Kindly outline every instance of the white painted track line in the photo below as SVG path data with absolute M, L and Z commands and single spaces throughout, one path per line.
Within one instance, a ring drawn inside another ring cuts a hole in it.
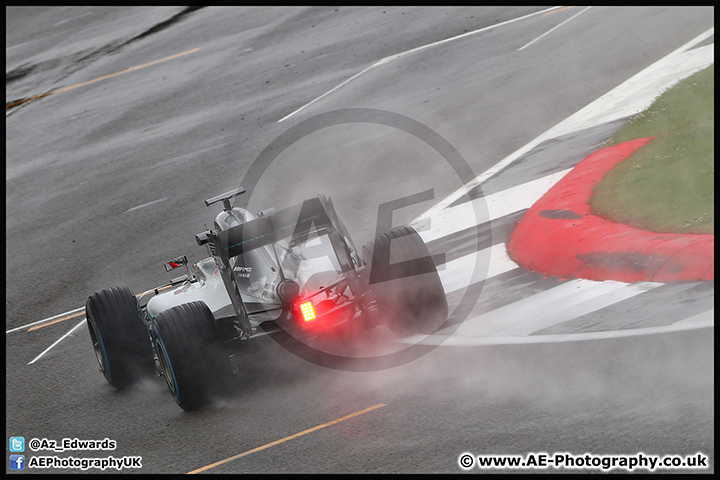
M 60 314 L 41 320 L 35 321 L 25 325 L 17 327 L 11 329 L 6 331 L 6 334 L 11 333 L 22 330 L 44 323 L 50 322 L 57 319 L 67 316 L 74 315 L 82 311 L 86 308 L 84 306 L 61 314 Z
M 665 326 L 618 330 L 581 333 L 519 336 L 470 337 L 458 335 L 448 336 L 433 335 L 422 338 L 418 336 L 406 338 L 405 343 L 409 344 L 455 346 L 477 346 L 552 343 L 586 341 L 623 338 L 637 336 L 672 333 L 703 328 L 710 328 L 714 326 L 714 309 L 712 309 L 684 320 Z
M 572 169 L 567 169 L 490 195 L 485 197 L 462 203 L 454 207 L 436 211 L 430 216 L 423 214 L 411 222 L 412 226 L 424 224 L 430 219 L 430 228 L 423 231 L 416 227 L 424 241 L 428 242 L 460 231 L 467 228 L 497 219 L 530 207 L 538 200 L 556 183 Z M 483 214 L 482 201 L 487 206 L 488 219 L 477 219 L 475 209 L 476 205 Z
M 150 202 L 133 207 L 125 211 L 124 213 L 127 213 L 141 209 L 167 200 L 167 198 L 164 198 L 156 200 Z
M 528 18 L 546 13 L 561 7 L 556 6 L 550 8 L 483 28 L 469 32 L 464 33 L 450 38 L 424 45 L 396 54 L 386 57 L 367 67 L 331 89 L 302 106 L 279 120 L 278 123 L 285 121 L 313 104 L 328 96 L 362 75 L 375 68 L 408 55 L 462 38 L 503 26 Z
M 586 7 L 586 8 L 547 31 L 533 40 L 529 42 L 522 47 L 517 50 L 522 50 L 528 47 L 560 27 L 569 22 L 588 10 L 593 7 Z
M 62 336 L 51 345 L 47 348 L 41 353 L 26 365 L 30 365 L 36 362 L 46 354 L 53 348 L 63 340 L 69 336 L 86 322 L 86 319 L 83 317 L 82 321 L 75 325 L 72 329 Z
M 456 335 L 469 336 L 487 336 L 528 335 L 542 329 L 577 317 L 650 289 L 630 288 L 630 285 L 620 282 L 598 282 L 582 279 L 575 279 L 553 288 L 466 320 L 456 331 Z M 586 301 L 601 297 L 605 303 L 600 306 Z M 625 295 L 610 296 L 619 289 L 629 289 Z M 658 283 L 651 288 L 662 285 Z
M 519 267 L 507 255 L 506 243 L 500 243 L 483 250 L 469 254 L 446 263 L 443 267 L 438 269 L 438 272 L 446 294 L 463 289 L 470 285 L 486 279 L 488 279 Z M 481 268 L 489 254 L 489 266 L 487 274 L 484 278 L 478 278 L 475 270 L 479 255 Z
M 663 284 L 646 282 L 630 284 L 606 281 L 597 283 L 581 293 L 573 296 L 567 301 L 563 301 L 560 308 L 541 310 L 536 308 L 529 312 L 529 320 L 494 333 L 495 336 L 524 336 L 531 335 L 544 329 L 585 315 L 661 286 Z

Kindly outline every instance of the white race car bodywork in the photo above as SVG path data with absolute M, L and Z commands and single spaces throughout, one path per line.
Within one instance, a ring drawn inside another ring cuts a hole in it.
M 159 313 L 177 305 L 198 300 L 205 302 L 212 311 L 217 311 L 231 304 L 231 302 L 215 262 L 212 258 L 206 258 L 196 263 L 192 268 L 201 271 L 204 276 L 197 282 L 188 282 L 168 292 L 154 296 L 147 303 L 147 313 L 153 318 Z
M 164 311 L 176 306 L 194 301 L 203 301 L 217 317 L 223 312 L 232 312 L 231 301 L 219 270 L 213 258 L 209 257 L 195 263 L 190 267 L 192 275 L 198 281 L 187 281 L 170 291 L 156 295 L 148 301 L 146 311 L 151 318 Z M 243 260 L 245 265 L 232 265 L 236 280 L 244 301 L 249 304 L 261 304 L 266 310 L 282 304 L 277 295 L 277 285 L 282 280 L 272 247 L 265 246 L 244 254 Z M 314 282 L 309 282 L 310 277 L 321 272 L 325 278 L 337 276 L 339 268 L 335 267 L 329 257 L 324 257 L 300 259 L 293 280 L 300 284 L 315 287 Z M 255 218 L 249 211 L 235 207 L 231 212 L 223 212 L 216 218 L 215 225 L 220 229 L 226 229 L 243 222 L 249 221 Z M 265 319 L 258 319 L 251 321 L 253 328 Z M 312 246 L 313 241 L 309 240 L 308 245 Z

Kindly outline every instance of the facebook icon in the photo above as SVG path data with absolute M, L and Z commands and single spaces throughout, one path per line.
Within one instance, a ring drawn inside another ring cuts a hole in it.
M 24 470 L 25 466 L 25 459 L 24 455 L 10 455 L 9 466 L 10 470 Z

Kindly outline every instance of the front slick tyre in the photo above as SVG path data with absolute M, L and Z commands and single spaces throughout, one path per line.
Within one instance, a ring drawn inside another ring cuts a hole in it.
M 222 374 L 225 369 L 224 363 L 228 363 L 227 358 L 223 358 L 213 314 L 204 302 L 197 301 L 176 306 L 158 314 L 155 318 L 151 329 L 152 339 L 165 380 L 176 403 L 185 411 L 197 410 L 208 403 L 210 391 L 213 385 L 212 379 Z
M 92 343 L 100 369 L 108 383 L 116 389 L 124 389 L 145 377 L 153 377 L 156 369 L 147 328 L 143 321 L 136 296 L 127 286 L 117 286 L 92 294 L 86 302 L 86 319 Z

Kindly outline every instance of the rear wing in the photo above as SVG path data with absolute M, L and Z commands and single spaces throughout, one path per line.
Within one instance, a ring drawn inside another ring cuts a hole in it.
M 243 330 L 248 336 L 252 334 L 250 325 L 235 278 L 232 273 L 230 260 L 250 251 L 284 240 L 289 240 L 290 244 L 304 244 L 313 233 L 320 235 L 327 234 L 342 271 L 347 272 L 354 268 L 347 244 L 349 240 L 346 230 L 338 218 L 331 200 L 327 197 L 321 195 L 295 205 L 219 232 L 208 230 L 195 236 L 198 245 L 207 245 L 219 268 Z
M 294 206 L 278 211 L 270 216 L 258 218 L 218 233 L 219 241 L 229 258 L 235 257 L 251 250 L 275 243 L 280 240 L 290 239 L 304 241 L 311 232 L 331 227 L 332 223 L 325 204 L 319 196 Z

